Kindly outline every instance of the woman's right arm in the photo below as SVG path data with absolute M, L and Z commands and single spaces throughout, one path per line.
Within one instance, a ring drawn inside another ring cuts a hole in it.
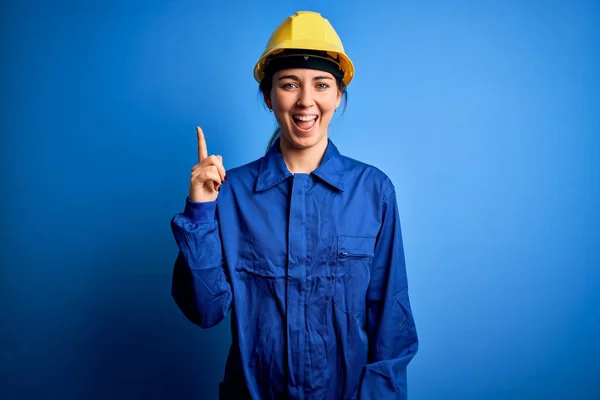
M 198 152 L 198 164 L 192 168 L 189 193 L 183 213 L 177 214 L 171 221 L 171 226 L 179 251 L 174 267 L 172 283 L 172 295 L 183 314 L 192 322 L 202 328 L 207 328 L 217 325 L 227 314 L 231 306 L 232 294 L 230 283 L 226 277 L 218 219 L 217 200 L 220 188 L 226 178 L 221 156 L 208 156 L 207 146 L 202 130 L 197 126 Z
M 188 198 L 183 213 L 177 214 L 171 221 L 171 226 L 179 251 L 174 266 L 172 284 L 172 295 L 177 305 L 188 320 L 202 328 L 208 328 L 216 325 L 224 319 L 230 309 L 232 301 L 232 293 L 230 283 L 225 273 L 218 221 L 216 217 L 216 201 L 199 203 L 193 201 Z

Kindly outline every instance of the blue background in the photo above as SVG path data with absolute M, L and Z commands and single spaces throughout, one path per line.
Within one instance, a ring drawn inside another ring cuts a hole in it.
M 317 10 L 333 22 L 357 68 L 356 80 L 350 85 L 347 112 L 334 120 L 330 136 L 343 153 L 380 167 L 397 185 L 413 307 L 422 347 L 408 370 L 411 399 L 600 399 L 600 3 L 596 1 L 391 1 L 387 2 L 245 1 L 43 2 L 3 1 L 0 28 L 2 50 L 1 73 L 0 321 L 1 399 L 214 399 L 230 341 L 229 320 L 205 332 L 185 320 L 170 297 L 170 280 L 176 249 L 168 221 L 183 208 L 190 170 L 196 161 L 195 125 L 203 126 L 211 153 L 222 154 L 227 169 L 261 157 L 274 126 L 273 116 L 264 108 L 251 70 L 274 27 L 296 10 Z

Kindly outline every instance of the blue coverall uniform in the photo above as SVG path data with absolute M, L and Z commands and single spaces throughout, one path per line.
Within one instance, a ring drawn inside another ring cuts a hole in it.
M 171 219 L 171 226 L 179 251 L 173 271 L 172 294 L 178 306 L 188 319 L 203 329 L 219 324 L 231 310 L 232 343 L 227 360 L 224 379 L 219 388 L 220 399 L 350 399 L 371 400 L 404 399 L 407 395 L 407 366 L 417 352 L 418 340 L 409 299 L 402 237 L 395 188 L 389 178 L 377 168 L 342 155 L 330 139 L 320 165 L 311 173 L 290 173 L 282 157 L 278 139 L 264 157 L 229 171 L 215 202 L 196 203 L 187 198 L 184 210 Z

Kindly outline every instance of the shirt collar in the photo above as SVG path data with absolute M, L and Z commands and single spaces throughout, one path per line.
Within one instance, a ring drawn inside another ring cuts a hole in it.
M 293 175 L 288 169 L 283 158 L 279 145 L 281 139 L 279 137 L 261 160 L 255 189 L 258 191 L 262 191 L 278 184 Z M 344 191 L 344 171 L 340 152 L 328 137 L 328 143 L 322 159 L 319 165 L 312 173 L 330 185 L 341 191 Z

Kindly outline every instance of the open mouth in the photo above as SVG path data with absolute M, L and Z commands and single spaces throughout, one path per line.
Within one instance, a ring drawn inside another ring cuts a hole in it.
M 317 119 L 318 121 L 318 116 L 316 115 L 294 115 L 293 118 L 294 123 L 299 130 L 304 131 L 308 131 L 313 128 L 316 124 Z

